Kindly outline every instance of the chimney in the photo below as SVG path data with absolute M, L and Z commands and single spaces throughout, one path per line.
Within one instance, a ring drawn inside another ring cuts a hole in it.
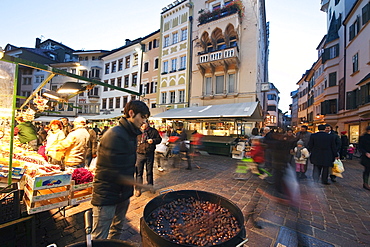
M 125 42 L 125 44 L 126 46 L 130 44 L 131 44 L 131 40 L 129 39 L 125 39 L 126 44 Z
M 40 48 L 41 39 L 40 38 L 36 38 L 36 41 L 35 48 Z

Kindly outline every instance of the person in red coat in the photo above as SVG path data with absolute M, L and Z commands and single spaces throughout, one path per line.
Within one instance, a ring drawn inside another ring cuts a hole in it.
M 265 173 L 260 170 L 257 168 L 262 168 L 264 164 L 265 160 L 264 158 L 265 156 L 265 148 L 263 144 L 261 142 L 261 138 L 258 137 L 260 136 L 257 136 L 253 138 L 251 142 L 252 145 L 249 152 L 247 152 L 247 155 L 251 157 L 256 165 L 256 167 L 251 167 L 251 172 L 257 174 L 258 174 Z M 259 178 L 263 179 L 268 176 L 264 174 L 263 174 L 259 176 L 261 177 Z

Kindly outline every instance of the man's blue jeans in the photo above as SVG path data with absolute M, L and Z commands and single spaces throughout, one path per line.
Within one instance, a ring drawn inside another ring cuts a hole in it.
M 124 222 L 126 217 L 125 218 L 130 203 L 130 199 L 129 199 L 121 203 L 113 205 L 99 206 L 92 206 L 93 212 L 93 222 L 92 235 L 92 239 L 120 239 L 121 235 L 122 235 Z

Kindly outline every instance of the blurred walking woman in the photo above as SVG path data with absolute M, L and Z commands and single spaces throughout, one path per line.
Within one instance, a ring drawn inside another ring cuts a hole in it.
M 361 154 L 361 163 L 364 167 L 363 178 L 363 188 L 367 190 L 370 190 L 369 182 L 370 168 L 370 126 L 366 126 L 366 133 L 359 137 L 359 147 Z

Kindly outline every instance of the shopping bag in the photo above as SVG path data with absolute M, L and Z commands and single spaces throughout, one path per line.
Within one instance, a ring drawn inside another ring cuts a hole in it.
M 344 167 L 342 162 L 340 161 L 342 160 L 336 159 L 334 162 L 334 167 L 333 165 L 332 172 L 335 173 L 340 173 L 344 172 Z

